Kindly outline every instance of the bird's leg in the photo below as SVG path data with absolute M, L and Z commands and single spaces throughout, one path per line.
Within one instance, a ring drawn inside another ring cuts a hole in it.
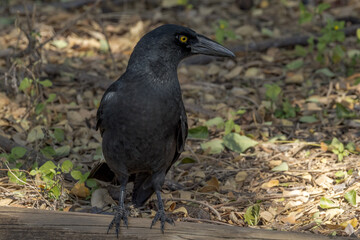
M 166 216 L 163 203 L 161 196 L 161 194 L 159 190 L 156 191 L 156 192 L 158 203 L 158 210 L 151 224 L 150 229 L 159 219 L 161 223 L 161 230 L 163 234 L 164 232 L 165 221 L 166 222 L 168 222 L 170 224 L 175 225 L 174 220 L 170 218 L 167 216 Z
M 124 204 L 125 194 L 126 196 L 126 191 L 125 191 L 128 178 L 122 180 L 121 182 L 119 203 L 119 205 L 116 209 L 115 215 L 113 219 L 109 225 L 107 233 L 109 233 L 109 230 L 113 228 L 114 224 L 115 226 L 115 227 L 117 238 L 118 238 L 119 229 L 121 221 L 122 220 L 123 220 L 126 227 L 128 227 L 128 220 L 127 215 L 128 217 L 128 212 L 125 208 Z

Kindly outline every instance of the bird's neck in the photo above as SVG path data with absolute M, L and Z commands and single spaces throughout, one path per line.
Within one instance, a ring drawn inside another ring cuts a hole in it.
M 129 60 L 129 64 L 127 70 L 133 72 L 134 74 L 144 76 L 140 78 L 154 84 L 159 84 L 165 87 L 168 85 L 175 87 L 179 86 L 177 75 L 177 66 L 180 61 L 174 61 L 174 59 L 170 60 L 170 59 L 161 58 L 160 56 L 155 56 L 157 57 L 151 56 L 153 57 L 146 57 L 142 58 L 142 61 L 135 61 Z

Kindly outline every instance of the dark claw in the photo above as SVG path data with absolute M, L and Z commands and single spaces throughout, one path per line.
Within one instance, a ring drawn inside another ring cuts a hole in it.
M 165 223 L 166 222 L 172 225 L 175 225 L 174 220 L 171 218 L 167 216 L 166 215 L 164 211 L 162 210 L 158 210 L 153 220 L 152 221 L 150 228 L 152 228 L 159 219 L 161 223 L 161 232 L 164 233 L 164 229 Z
M 117 238 L 118 238 L 119 230 L 121 221 L 122 219 L 124 223 L 127 228 L 128 228 L 128 211 L 123 207 L 117 207 L 116 212 L 113 219 L 109 225 L 107 232 L 107 234 L 109 233 L 110 229 L 112 229 L 115 224 L 115 229 Z

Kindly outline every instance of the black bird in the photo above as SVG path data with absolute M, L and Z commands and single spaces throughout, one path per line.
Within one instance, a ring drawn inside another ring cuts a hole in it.
M 130 176 L 135 176 L 132 200 L 136 206 L 142 206 L 155 191 L 158 201 L 158 210 L 153 220 L 150 229 L 159 219 L 161 223 L 161 231 L 164 232 L 165 221 L 173 225 L 173 220 L 166 216 L 160 192 L 167 173 L 172 165 L 179 157 L 184 148 L 188 130 L 187 119 L 182 99 L 181 91 L 177 75 L 177 66 L 182 59 L 195 54 L 203 54 L 227 57 L 236 57 L 231 51 L 206 37 L 188 28 L 171 24 L 161 26 L 143 36 L 134 49 L 130 57 L 127 68 L 124 74 L 107 89 L 102 98 L 97 114 L 97 129 L 99 128 L 103 139 L 102 148 L 105 159 L 109 167 L 116 175 L 121 184 L 120 192 L 119 205 L 112 221 L 109 226 L 108 231 L 115 225 L 117 237 L 121 220 L 128 226 L 128 213 L 124 206 L 125 189 Z

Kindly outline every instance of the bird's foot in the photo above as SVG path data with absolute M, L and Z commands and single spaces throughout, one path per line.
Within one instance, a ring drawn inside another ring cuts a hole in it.
M 109 230 L 113 228 L 115 224 L 115 228 L 117 237 L 118 239 L 118 236 L 121 220 L 123 220 L 125 226 L 128 228 L 128 211 L 123 207 L 118 206 L 116 209 L 116 211 L 113 219 L 109 225 L 107 233 L 109 233 Z
M 174 220 L 169 217 L 166 215 L 164 210 L 158 210 L 153 220 L 152 221 L 150 228 L 152 228 L 155 223 L 159 220 L 160 220 L 161 224 L 161 232 L 164 233 L 164 229 L 165 223 L 166 222 L 172 225 L 175 225 Z

